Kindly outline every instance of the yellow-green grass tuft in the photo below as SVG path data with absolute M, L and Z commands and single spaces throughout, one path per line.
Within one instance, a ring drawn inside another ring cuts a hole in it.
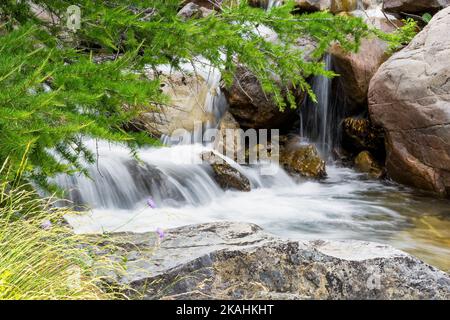
M 127 298 L 106 285 L 111 281 L 94 270 L 102 269 L 101 274 L 116 274 L 121 271 L 122 265 L 105 260 L 103 261 L 92 250 L 92 238 L 74 234 L 64 221 L 63 217 L 67 214 L 74 214 L 71 209 L 55 207 L 51 199 L 40 198 L 32 188 L 23 185 L 15 186 L 4 178 L 6 174 L 0 170 L 1 183 L 0 188 L 0 300 L 9 299 L 37 299 L 41 300 L 72 299 L 108 299 Z

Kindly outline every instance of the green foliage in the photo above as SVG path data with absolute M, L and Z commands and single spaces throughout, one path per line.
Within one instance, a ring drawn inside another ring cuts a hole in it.
M 356 51 L 363 37 L 375 34 L 391 42 L 393 47 L 410 39 L 411 23 L 407 24 L 406 31 L 391 36 L 371 29 L 359 18 L 333 15 L 327 12 L 299 15 L 293 15 L 294 1 L 268 11 L 250 7 L 246 1 L 231 5 L 224 5 L 221 11 L 200 19 L 183 19 L 177 15 L 181 0 L 136 0 L 108 1 L 80 0 L 75 3 L 81 8 L 82 20 L 81 29 L 72 34 L 66 27 L 66 9 L 74 1 L 62 0 L 37 0 L 33 2 L 47 14 L 47 19 L 38 18 L 31 9 L 29 1 L 3 0 L 0 4 L 0 21 L 6 22 L 0 26 L 0 146 L 0 162 L 8 156 L 13 164 L 18 164 L 25 152 L 30 159 L 23 175 L 46 186 L 47 178 L 59 173 L 73 173 L 83 171 L 83 160 L 93 162 L 95 158 L 91 151 L 87 150 L 82 141 L 85 136 L 128 144 L 132 148 L 154 141 L 142 134 L 123 131 L 124 125 L 140 114 L 155 109 L 157 105 L 167 102 L 167 98 L 161 95 L 158 79 L 148 80 L 141 74 L 145 65 L 152 69 L 164 64 L 177 69 L 182 63 L 196 61 L 201 55 L 222 71 L 224 81 L 228 86 L 233 82 L 236 63 L 245 64 L 259 79 L 265 92 L 273 97 L 281 108 L 296 107 L 294 97 L 286 88 L 293 87 L 308 92 L 314 99 L 314 94 L 306 80 L 311 75 L 333 76 L 332 72 L 324 71 L 320 58 L 332 42 L 338 42 L 346 50 Z M 313 53 L 307 55 L 302 47 L 297 45 L 298 37 L 309 38 L 317 44 Z M 278 41 L 270 42 L 259 32 L 264 25 L 278 33 Z M 94 58 L 101 55 L 112 55 L 111 61 L 95 63 Z M 276 84 L 275 78 L 280 79 L 281 83 Z
M 392 33 L 385 33 L 377 29 L 372 29 L 373 33 L 381 39 L 385 40 L 389 45 L 389 52 L 391 53 L 397 50 L 410 43 L 417 33 L 418 29 L 417 23 L 414 19 L 410 19 L 403 20 L 403 26 Z
M 74 173 L 83 169 L 80 159 L 94 160 L 92 153 L 83 146 L 82 136 L 128 143 L 132 148 L 145 143 L 151 143 L 155 141 L 143 134 L 125 132 L 122 127 L 140 113 L 152 109 L 151 100 L 163 101 L 157 81 L 146 81 L 138 74 L 128 71 L 134 66 L 135 52 L 129 52 L 113 61 L 100 64 L 95 63 L 90 56 L 70 48 L 58 49 L 55 39 L 44 34 L 34 25 L 27 25 L 2 35 L 0 47 L 0 139 L 0 160 L 10 158 L 12 164 L 18 165 L 25 152 L 30 160 L 25 172 L 29 177 L 45 186 L 46 178 L 60 172 Z M 45 89 L 52 87 L 51 91 Z

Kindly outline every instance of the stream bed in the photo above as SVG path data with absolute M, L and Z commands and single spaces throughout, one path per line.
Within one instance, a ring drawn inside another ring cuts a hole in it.
M 136 167 L 142 168 L 142 164 L 131 165 L 128 151 L 124 147 L 101 144 L 99 150 L 99 166 L 91 166 L 91 179 L 83 177 L 58 177 L 57 183 L 71 191 L 72 199 L 91 207 L 87 212 L 67 218 L 77 233 L 91 233 L 124 231 L 141 232 L 154 231 L 158 228 L 166 229 L 191 224 L 218 221 L 238 221 L 258 224 L 269 232 L 282 237 L 296 239 L 354 239 L 386 243 L 412 254 L 445 271 L 450 271 L 450 201 L 409 189 L 388 181 L 371 180 L 354 170 L 331 164 L 327 166 L 328 177 L 321 181 L 293 178 L 280 168 L 275 176 L 261 176 L 258 169 L 236 165 L 252 182 L 252 192 L 223 191 L 214 180 L 212 170 L 206 165 L 194 163 L 197 156 L 205 148 L 200 145 L 177 146 L 169 148 L 151 148 L 140 151 L 140 157 L 144 164 L 152 168 L 137 172 Z M 160 172 L 165 182 L 155 181 L 154 168 Z M 152 209 L 147 203 L 150 198 L 157 207 Z

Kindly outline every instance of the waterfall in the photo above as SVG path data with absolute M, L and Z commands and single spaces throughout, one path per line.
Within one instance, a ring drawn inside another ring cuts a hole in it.
M 98 163 L 87 166 L 89 173 L 89 177 L 82 175 L 71 176 L 65 175 L 59 175 L 53 181 L 63 189 L 68 191 L 67 198 L 80 209 L 108 209 L 113 211 L 117 209 L 127 209 L 131 210 L 141 207 L 149 197 L 160 207 L 167 207 L 174 208 L 184 206 L 195 206 L 204 205 L 226 194 L 214 179 L 214 174 L 210 166 L 201 162 L 200 153 L 212 150 L 200 144 L 180 145 L 169 147 L 152 147 L 139 149 L 139 160 L 133 159 L 126 147 L 119 144 L 113 144 L 103 141 L 88 140 L 84 143 L 94 152 L 98 152 Z M 274 185 L 289 185 L 292 181 L 283 170 L 271 177 L 261 176 L 257 167 L 243 167 L 232 160 L 223 156 L 226 161 L 249 179 L 253 188 L 270 187 Z
M 141 161 L 134 160 L 126 147 L 101 141 L 89 140 L 85 142 L 89 148 L 97 151 L 99 158 L 97 164 L 88 166 L 89 177 L 81 175 L 74 176 L 60 175 L 54 180 L 59 186 L 68 191 L 68 199 L 79 207 L 88 206 L 94 209 L 102 208 L 115 209 L 132 209 L 145 202 L 146 198 L 151 197 L 158 206 L 179 206 L 185 204 L 199 204 L 204 203 L 218 196 L 223 192 L 213 179 L 207 167 L 195 164 L 193 157 L 201 152 L 201 148 L 194 149 L 189 146 L 178 146 L 171 148 L 149 148 L 140 150 L 139 155 Z
M 283 1 L 281 0 L 269 0 L 267 4 L 267 8 L 265 9 L 269 10 L 274 7 L 277 7 L 283 4 Z
M 430 199 L 425 195 L 417 194 L 393 184 L 367 179 L 365 175 L 330 163 L 327 168 L 328 175 L 325 181 L 318 181 L 293 177 L 280 168 L 274 176 L 262 176 L 258 166 L 242 166 L 225 157 L 229 164 L 250 180 L 252 192 L 224 191 L 215 180 L 215 175 L 211 166 L 200 162 L 200 154 L 210 149 L 197 139 L 205 129 L 216 127 L 227 107 L 219 88 L 220 74 L 206 62 L 187 64 L 182 68 L 201 75 L 207 82 L 210 90 L 201 102 L 205 111 L 215 115 L 210 121 L 203 123 L 199 132 L 187 133 L 194 138 L 194 143 L 173 145 L 169 147 L 149 147 L 138 150 L 138 158 L 133 158 L 127 148 L 123 145 L 92 140 L 86 137 L 85 143 L 99 159 L 95 164 L 85 164 L 90 177 L 58 175 L 53 182 L 68 192 L 66 198 L 86 213 L 65 216 L 76 233 L 94 233 L 123 231 L 140 232 L 151 232 L 159 228 L 172 228 L 190 224 L 218 221 L 237 221 L 255 223 L 277 235 L 294 239 L 329 239 L 374 241 L 388 243 L 399 248 L 420 253 L 424 259 L 439 260 L 448 265 L 449 250 L 441 237 L 427 235 L 428 227 L 424 230 L 419 226 L 409 229 L 416 216 L 439 227 L 446 221 L 439 218 L 444 217 L 450 205 L 447 200 Z M 312 79 L 312 88 L 317 96 L 317 104 L 307 97 L 300 111 L 300 132 L 305 141 L 315 143 L 324 157 L 331 157 L 333 149 L 339 145 L 339 124 L 343 116 L 334 94 L 333 80 L 318 76 Z M 275 31 L 261 24 L 256 31 L 270 41 L 278 41 Z M 327 71 L 333 69 L 331 56 L 325 56 L 324 60 Z M 267 9 L 280 5 L 282 1 L 267 1 Z M 163 137 L 164 142 L 170 143 L 169 137 Z M 61 200 L 59 205 L 65 205 L 66 201 Z
M 324 158 L 331 158 L 333 149 L 339 144 L 339 125 L 342 115 L 333 96 L 332 87 L 332 79 L 322 76 L 315 76 L 312 81 L 312 88 L 317 98 L 317 103 L 313 101 L 310 97 L 307 97 L 300 111 L 300 135 L 305 141 L 314 143 Z M 324 58 L 325 70 L 333 70 L 332 55 L 327 54 Z

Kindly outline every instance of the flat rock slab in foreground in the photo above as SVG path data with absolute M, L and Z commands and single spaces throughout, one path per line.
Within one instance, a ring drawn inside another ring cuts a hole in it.
M 434 268 L 407 254 L 386 245 L 357 241 L 318 241 L 302 242 L 279 239 L 266 233 L 259 227 L 252 224 L 224 222 L 188 226 L 170 230 L 158 247 L 154 233 L 140 234 L 113 234 L 112 239 L 120 249 L 113 254 L 127 263 L 127 273 L 117 281 L 128 284 L 140 291 L 145 291 L 145 298 L 150 299 L 414 299 L 450 299 L 450 275 Z

